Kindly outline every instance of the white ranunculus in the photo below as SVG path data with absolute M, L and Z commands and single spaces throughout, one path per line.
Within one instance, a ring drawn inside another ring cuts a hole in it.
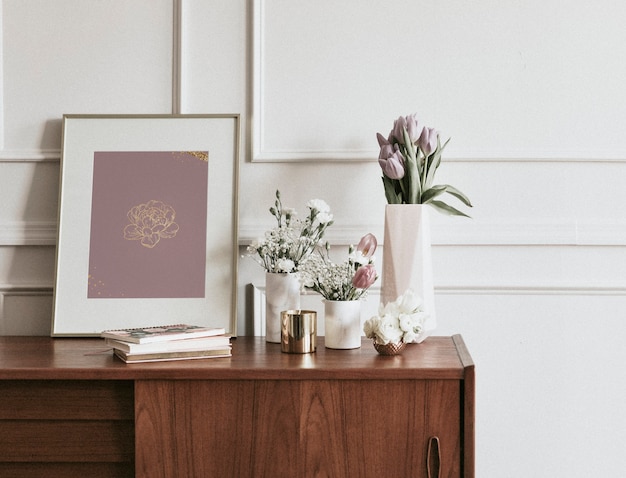
M 407 343 L 418 342 L 424 339 L 423 325 L 427 315 L 422 309 L 422 302 L 420 297 L 415 294 L 412 290 L 407 290 L 402 296 L 398 297 L 395 301 L 379 305 L 379 315 L 368 320 L 364 326 L 364 330 L 368 338 L 372 338 L 379 344 L 396 343 L 403 341 Z
M 396 302 L 400 311 L 406 313 L 412 313 L 422 308 L 422 299 L 411 289 L 409 289 L 397 299 Z
M 379 343 L 385 344 L 390 343 L 397 343 L 401 341 L 403 335 L 403 331 L 399 328 L 399 323 L 396 317 L 387 315 L 386 315 L 381 318 L 377 335 L 379 339 Z
M 400 328 L 405 332 L 412 332 L 415 325 L 415 320 L 412 314 L 407 314 L 401 313 L 398 318 Z
M 398 305 L 398 301 L 393 301 L 395 302 L 389 302 L 385 304 L 380 304 L 379 309 L 379 315 L 381 316 L 390 315 L 396 317 L 398 316 L 401 311 Z
M 410 331 L 411 332 L 405 332 L 403 337 L 403 341 L 407 343 L 412 343 L 416 341 L 419 335 L 419 333 L 415 333 Z
M 376 339 L 376 333 L 378 330 L 381 322 L 379 316 L 374 316 L 369 319 L 365 321 L 363 329 L 365 334 L 367 338 Z

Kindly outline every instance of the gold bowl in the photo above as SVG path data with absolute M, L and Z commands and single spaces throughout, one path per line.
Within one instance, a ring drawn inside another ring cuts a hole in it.
M 374 341 L 374 347 L 379 354 L 384 355 L 391 356 L 400 354 L 405 347 L 406 343 L 402 341 L 398 343 L 379 344 Z

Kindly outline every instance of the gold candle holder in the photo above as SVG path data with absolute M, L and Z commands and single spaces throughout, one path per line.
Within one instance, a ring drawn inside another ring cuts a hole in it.
M 281 351 L 287 353 L 311 353 L 316 351 L 317 315 L 316 311 L 304 310 L 287 310 L 281 312 Z

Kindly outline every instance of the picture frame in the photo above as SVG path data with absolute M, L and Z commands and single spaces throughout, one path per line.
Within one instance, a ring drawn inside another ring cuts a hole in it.
M 240 118 L 238 114 L 148 115 L 67 115 L 63 117 L 56 266 L 51 337 L 98 336 L 105 330 L 184 323 L 224 328 L 228 334 L 236 336 L 236 298 L 238 255 L 237 231 Z

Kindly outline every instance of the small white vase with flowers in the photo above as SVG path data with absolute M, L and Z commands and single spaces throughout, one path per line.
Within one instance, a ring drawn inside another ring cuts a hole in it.
M 301 270 L 301 278 L 305 287 L 320 294 L 324 300 L 324 307 L 325 347 L 333 349 L 352 349 L 361 347 L 362 328 L 361 323 L 361 301 L 366 295 L 369 288 L 376 280 L 378 276 L 374 265 L 375 259 L 374 255 L 377 245 L 376 237 L 372 234 L 367 234 L 361 238 L 356 248 L 350 245 L 347 258 L 339 264 L 330 259 L 330 245 L 327 243 L 325 248 L 310 256 L 303 262 Z
M 278 223 L 275 227 L 265 232 L 264 236 L 248 246 L 247 253 L 266 270 L 265 306 L 266 342 L 280 343 L 281 339 L 280 315 L 282 311 L 300 308 L 301 284 L 298 272 L 302 264 L 318 246 L 326 231 L 333 223 L 333 216 L 327 203 L 320 199 L 313 199 L 307 202 L 308 214 L 304 219 L 298 218 L 295 208 L 283 207 L 280 191 L 277 190 L 274 205 L 269 210 Z

